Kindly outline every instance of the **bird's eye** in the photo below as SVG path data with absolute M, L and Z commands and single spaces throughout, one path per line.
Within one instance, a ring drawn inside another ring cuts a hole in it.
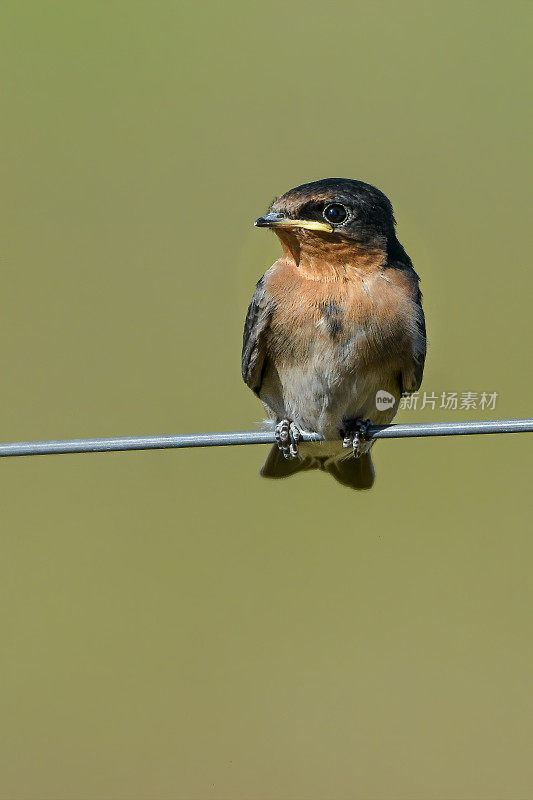
M 333 203 L 326 206 L 323 212 L 324 218 L 329 222 L 333 224 L 341 224 L 347 219 L 348 215 L 347 209 L 343 205 L 339 203 Z

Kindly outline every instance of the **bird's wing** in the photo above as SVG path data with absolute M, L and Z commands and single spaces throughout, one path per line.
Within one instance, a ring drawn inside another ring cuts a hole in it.
M 266 336 L 275 304 L 268 300 L 265 288 L 264 276 L 257 284 L 246 317 L 243 336 L 242 365 L 242 377 L 246 384 L 258 395 L 261 387 L 266 357 Z
M 413 338 L 412 360 L 408 369 L 402 372 L 402 392 L 412 393 L 419 390 L 422 380 L 427 347 L 425 318 L 422 306 L 422 296 L 420 290 L 418 290 L 415 302 L 416 306 L 416 329 Z

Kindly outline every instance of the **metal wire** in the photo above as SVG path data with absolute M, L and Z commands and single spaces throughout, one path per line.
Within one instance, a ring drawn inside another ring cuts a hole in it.
M 6 443 L 0 444 L 0 457 L 137 450 L 221 446 L 252 444 L 271 444 L 275 442 L 274 431 L 245 431 L 243 432 L 227 432 L 129 437 L 122 437 Z M 483 434 L 533 432 L 533 419 L 511 419 L 503 420 L 407 424 L 397 424 L 386 426 L 373 426 L 369 428 L 368 437 L 376 439 Z M 322 441 L 322 437 L 314 433 L 302 433 L 302 440 L 308 442 Z

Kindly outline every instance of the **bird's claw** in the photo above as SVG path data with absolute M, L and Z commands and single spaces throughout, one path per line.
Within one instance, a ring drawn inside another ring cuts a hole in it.
M 294 422 L 287 420 L 282 420 L 276 425 L 275 432 L 277 445 L 285 458 L 298 458 L 298 444 L 301 438 L 301 432 Z
M 368 430 L 372 423 L 370 419 L 359 419 L 357 420 L 351 421 L 347 429 L 341 432 L 343 439 L 343 448 L 352 447 L 354 457 L 358 458 L 362 455 L 364 443 L 368 440 Z

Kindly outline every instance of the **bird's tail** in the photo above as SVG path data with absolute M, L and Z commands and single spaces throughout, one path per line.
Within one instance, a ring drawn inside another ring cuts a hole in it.
M 375 478 L 375 473 L 370 452 L 366 452 L 357 458 L 351 457 L 341 459 L 327 463 L 326 470 L 340 483 L 351 488 L 358 489 L 368 489 L 372 488 Z
M 284 457 L 276 444 L 271 449 L 269 454 L 261 470 L 261 476 L 269 478 L 285 478 L 304 470 L 319 468 L 320 466 L 316 459 L 308 458 L 300 458 L 288 459 Z
M 370 453 L 366 453 L 357 459 L 352 457 L 336 460 L 321 458 L 286 459 L 275 444 L 271 450 L 261 471 L 262 476 L 268 478 L 285 478 L 302 471 L 317 469 L 329 472 L 339 483 L 355 489 L 368 489 L 372 487 L 375 478 L 375 474 Z

